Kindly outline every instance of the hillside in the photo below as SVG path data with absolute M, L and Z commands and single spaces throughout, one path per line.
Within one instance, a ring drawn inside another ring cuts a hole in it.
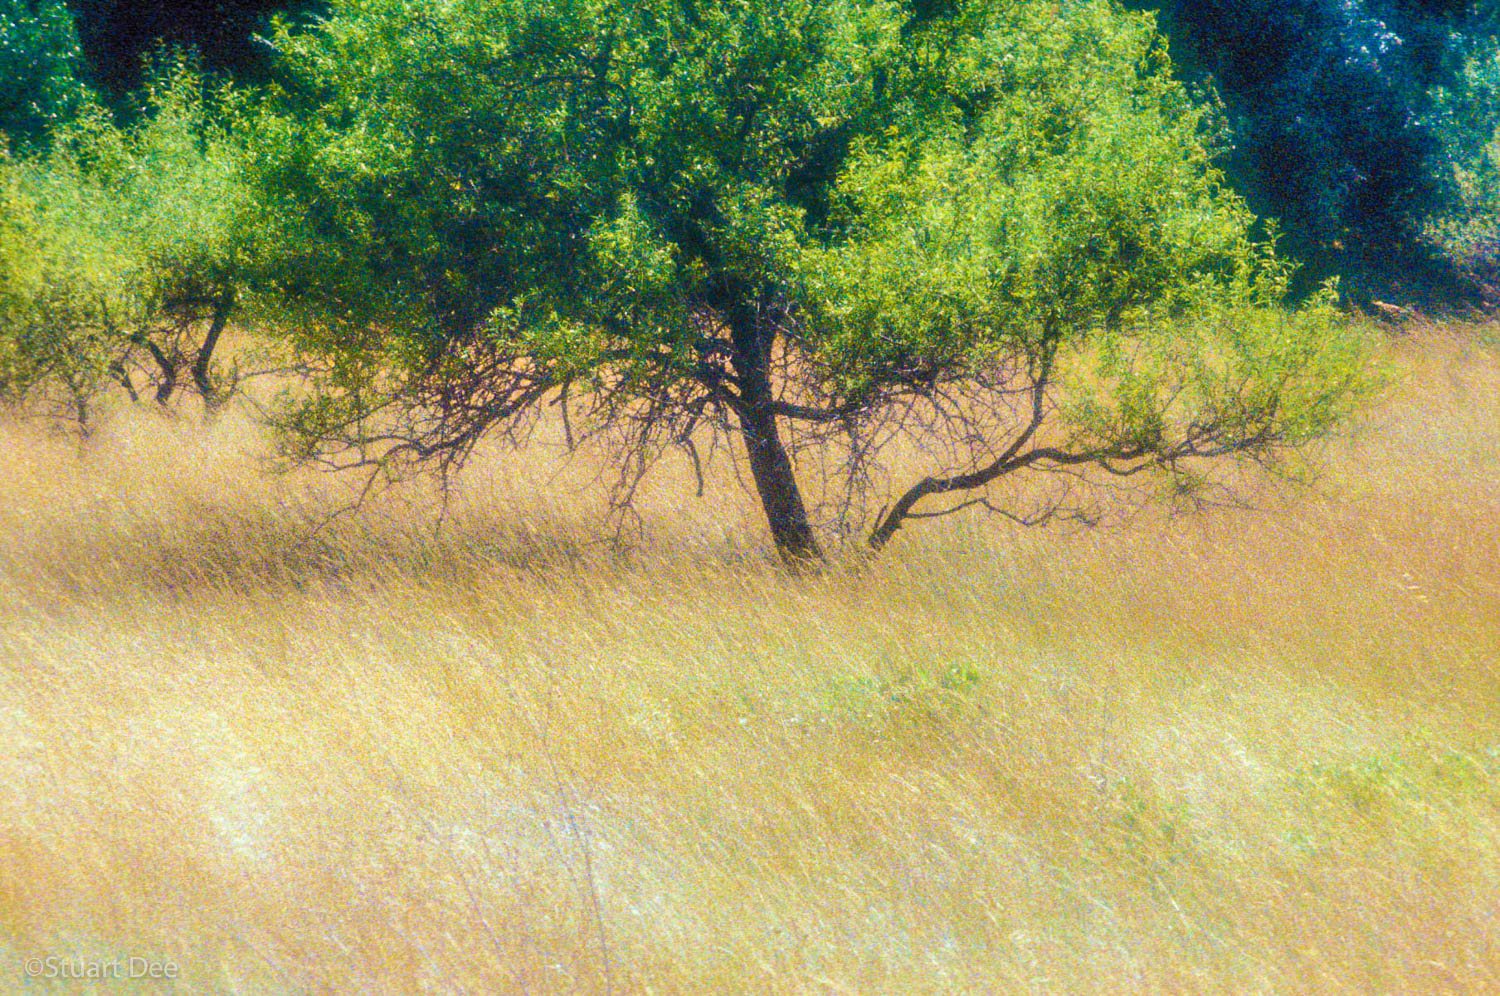
M 81 453 L 24 425 L 6 426 L 0 516 L 0 954 L 169 959 L 182 968 L 176 992 L 883 993 L 1474 993 L 1500 989 L 1500 550 L 1500 359 L 1469 337 L 1425 332 L 1389 344 L 1404 381 L 1354 438 L 1331 444 L 1327 474 L 1311 492 L 1261 492 L 1256 507 L 1111 531 L 1019 530 L 982 518 L 927 524 L 869 568 L 795 581 L 769 559 L 752 506 L 736 491 L 692 499 L 687 466 L 670 468 L 644 503 L 644 542 L 611 543 L 586 456 L 564 466 L 554 450 L 480 454 L 466 472 L 439 533 L 426 487 L 411 487 L 316 528 L 348 495 L 346 484 L 310 473 L 265 477 L 263 439 L 234 417 L 210 431 L 138 415 L 115 418 Z M 25 992 L 99 992 L 97 984 L 22 980 Z

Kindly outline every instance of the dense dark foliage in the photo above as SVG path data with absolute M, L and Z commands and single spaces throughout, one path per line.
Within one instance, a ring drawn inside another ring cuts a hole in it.
M 1433 219 L 1451 212 L 1462 198 L 1453 169 L 1494 135 L 1493 94 L 1475 90 L 1471 67 L 1476 59 L 1491 58 L 1499 15 L 1493 4 L 1456 0 L 1167 0 L 1161 15 L 1180 73 L 1217 88 L 1231 122 L 1234 146 L 1220 160 L 1231 180 L 1262 216 L 1279 219 L 1291 254 L 1306 262 L 1302 281 L 1309 287 L 1327 275 L 1342 274 L 1353 295 L 1389 294 L 1417 301 L 1474 299 L 1479 289 L 1441 244 L 1423 236 Z M 1450 128 L 1453 111 L 1469 104 L 1485 112 L 1467 133 Z M 1155 9 L 1159 0 L 1134 4 Z
M 269 68 L 272 52 L 257 38 L 273 15 L 280 14 L 296 18 L 317 10 L 317 0 L 70 0 L 96 84 L 116 98 L 143 83 L 143 64 L 153 51 L 162 45 L 192 48 L 200 53 L 206 69 L 244 79 L 261 78 Z
M 0 131 L 13 145 L 24 147 L 38 143 L 51 128 L 74 117 L 88 100 L 88 92 L 80 78 L 83 66 L 83 56 L 72 18 L 61 0 L 0 0 L 0 93 Z

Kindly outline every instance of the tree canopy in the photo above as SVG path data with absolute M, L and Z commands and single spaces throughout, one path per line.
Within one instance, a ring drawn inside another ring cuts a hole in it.
M 1215 148 L 1215 163 L 1261 219 L 1279 226 L 1282 251 L 1303 265 L 1292 290 L 1303 295 L 1331 276 L 1341 276 L 1344 296 L 1361 302 L 1382 295 L 1437 306 L 1500 304 L 1500 250 L 1478 233 L 1500 226 L 1500 206 L 1481 192 L 1494 185 L 1489 161 L 1474 151 L 1489 142 L 1497 126 L 1497 104 L 1489 84 L 1500 30 L 1500 7 L 1471 0 L 1127 0 L 1126 7 L 1160 12 L 1179 78 L 1220 96 L 1229 128 Z M 130 93 L 153 74 L 148 65 L 168 45 L 196 50 L 209 75 L 230 74 L 241 83 L 264 82 L 275 64 L 275 50 L 262 41 L 268 17 L 278 12 L 308 29 L 329 8 L 320 0 L 254 0 L 229 5 L 192 0 L 41 0 L 9 0 L 0 10 L 0 66 L 16 84 L 0 100 L 0 129 L 27 143 L 76 110 L 83 78 L 129 115 L 136 107 Z M 26 122 L 4 125 L 25 104 Z M 940 13 L 941 3 L 915 6 Z

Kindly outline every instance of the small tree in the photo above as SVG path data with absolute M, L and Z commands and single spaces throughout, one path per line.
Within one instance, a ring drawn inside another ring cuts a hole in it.
M 702 436 L 739 441 L 778 550 L 791 562 L 821 558 L 821 541 L 794 467 L 808 447 L 842 455 L 835 525 L 866 525 L 877 549 L 910 520 L 984 499 L 991 483 L 1019 472 L 1163 473 L 1185 491 L 1192 464 L 1233 457 L 1268 463 L 1339 424 L 1369 384 L 1360 349 L 1321 297 L 1295 313 L 1274 307 L 1286 280 L 1281 265 L 1246 239 L 1251 218 L 1208 164 L 1205 120 L 1172 79 L 1149 20 L 1102 0 L 1061 5 L 1027 0 L 939 3 L 460 0 L 435 7 L 385 0 L 342 0 L 319 32 L 278 35 L 285 73 L 282 112 L 264 122 L 259 182 L 276 215 L 277 280 L 304 312 L 296 342 L 317 369 L 313 392 L 286 409 L 280 426 L 293 453 L 388 474 L 414 466 L 456 467 L 486 432 L 519 430 L 556 397 L 587 425 L 622 442 L 622 496 L 663 448 Z M 888 444 L 901 438 L 923 446 L 934 472 L 892 492 L 875 471 Z M 1080 510 L 1063 494 L 1037 516 Z
M 12 162 L 0 158 L 0 398 L 14 405 L 40 393 L 59 394 L 67 414 L 85 426 L 91 414 L 90 405 L 108 362 L 98 347 L 97 311 L 90 296 L 75 293 L 85 279 L 73 260 L 61 259 L 48 252 L 48 238 L 35 203 L 24 190 Z
M 11 306 L 0 320 L 0 343 L 10 358 L 0 389 L 10 401 L 65 402 L 69 417 L 86 426 L 99 391 L 115 383 L 134 399 L 144 393 L 165 406 L 188 379 L 211 409 L 224 402 L 232 385 L 214 374 L 213 355 L 237 299 L 238 233 L 248 203 L 241 180 L 239 149 L 214 115 L 200 79 L 186 64 L 173 64 L 146 91 L 143 113 L 136 124 L 121 129 L 97 106 L 55 129 L 49 146 L 0 163 L 0 173 L 12 193 L 15 251 L 26 257 L 27 280 L 12 280 Z

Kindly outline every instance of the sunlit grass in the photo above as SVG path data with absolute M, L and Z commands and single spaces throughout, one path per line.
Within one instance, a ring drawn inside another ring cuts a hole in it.
M 1127 531 L 1016 530 L 979 517 L 916 525 L 871 567 L 795 581 L 776 568 L 751 507 L 728 486 L 694 500 L 687 467 L 665 467 L 626 552 L 611 542 L 586 458 L 561 468 L 552 449 L 481 455 L 436 531 L 434 496 L 416 486 L 323 525 L 349 485 L 313 475 L 262 476 L 263 441 L 242 421 L 211 429 L 117 417 L 84 450 L 19 425 L 6 429 L 0 527 L 0 965 L 34 956 L 171 958 L 182 966 L 179 993 L 621 992 L 660 993 L 1416 993 L 1500 992 L 1500 363 L 1472 340 L 1428 333 L 1390 345 L 1405 385 L 1331 461 L 1313 493 L 1266 492 L 1257 511 L 1224 511 L 1173 523 L 1146 517 Z M 100 992 L 99 984 L 28 981 L 17 968 L 0 990 Z

